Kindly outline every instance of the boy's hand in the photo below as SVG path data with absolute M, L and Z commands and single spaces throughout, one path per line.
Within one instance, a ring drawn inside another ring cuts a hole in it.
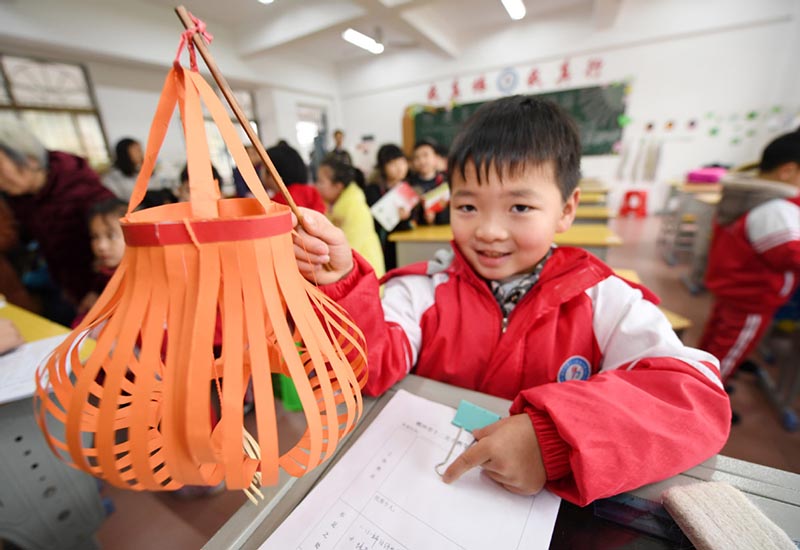
M 518 414 L 501 420 L 481 429 L 472 431 L 477 441 L 465 451 L 448 467 L 443 476 L 444 483 L 452 483 L 473 467 L 480 466 L 488 476 L 511 492 L 524 495 L 536 494 L 543 488 L 546 481 L 546 474 L 537 438 L 528 414 Z
M 298 225 L 296 217 L 292 213 L 292 218 L 296 233 L 293 237 L 295 255 L 301 274 L 310 281 L 315 281 L 320 285 L 330 284 L 340 280 L 352 271 L 353 265 L 352 251 L 342 231 L 330 222 L 322 213 L 306 208 L 300 208 L 305 222 L 302 227 Z
M 424 216 L 425 220 L 428 225 L 433 225 L 435 221 L 436 217 L 436 212 L 435 212 L 431 210 L 425 210 L 424 212 Z

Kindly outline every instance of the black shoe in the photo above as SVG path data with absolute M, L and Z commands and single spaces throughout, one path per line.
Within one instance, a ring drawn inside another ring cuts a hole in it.
M 732 411 L 731 421 L 731 425 L 736 425 L 740 424 L 741 420 L 740 416 L 736 411 Z

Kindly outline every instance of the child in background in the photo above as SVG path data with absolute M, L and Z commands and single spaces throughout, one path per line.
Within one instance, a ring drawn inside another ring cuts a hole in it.
M 294 201 L 298 206 L 310 208 L 324 214 L 326 210 L 323 200 L 315 186 L 308 184 L 308 169 L 299 153 L 285 141 L 281 140 L 277 144 L 266 151 Z M 280 190 L 278 185 L 269 172 L 265 170 L 264 179 L 264 185 L 271 199 L 280 204 L 288 204 Z
M 385 271 L 384 259 L 379 238 L 374 229 L 374 222 L 363 191 L 354 181 L 354 167 L 339 162 L 326 160 L 321 163 L 318 173 L 317 188 L 324 201 L 330 205 L 328 217 L 337 227 L 341 228 L 352 247 L 364 257 L 378 276 L 382 276 Z
M 102 181 L 103 185 L 117 196 L 121 200 L 129 200 L 135 186 L 136 181 L 144 159 L 144 155 L 141 144 L 132 138 L 123 138 L 116 144 L 114 164 L 109 172 L 103 176 Z
M 477 440 L 445 471 L 444 482 L 453 482 L 469 468 L 477 467 L 510 491 L 530 495 L 545 487 L 579 506 L 672 476 L 718 453 L 730 430 L 730 405 L 719 378 L 718 363 L 711 354 L 682 345 L 648 291 L 616 277 L 610 268 L 583 249 L 553 246 L 554 235 L 571 227 L 579 200 L 580 143 L 575 125 L 557 105 L 531 97 L 511 96 L 484 105 L 464 124 L 450 152 L 454 246 L 451 253 L 393 271 L 384 280 L 384 298 L 379 300 L 379 282 L 370 266 L 350 247 L 343 232 L 318 215 L 295 235 L 296 250 L 307 249 L 309 258 L 296 256 L 301 272 L 346 309 L 366 335 L 370 371 L 365 393 L 380 395 L 409 372 L 511 400 L 510 416 L 473 433 Z
M 723 181 L 723 194 L 717 210 L 705 281 L 706 287 L 714 294 L 715 302 L 698 347 L 715 355 L 720 361 L 723 380 L 727 380 L 758 344 L 777 309 L 791 298 L 800 276 L 800 134 L 794 132 L 775 139 L 764 150 L 757 175 L 731 174 Z
M 365 194 L 368 206 L 372 206 L 391 189 L 400 183 L 405 182 L 408 176 L 408 162 L 401 148 L 394 144 L 384 144 L 377 152 L 377 166 L 371 182 L 365 187 Z M 397 267 L 395 243 L 388 240 L 389 233 L 376 221 L 375 230 L 380 239 L 387 271 Z M 400 222 L 391 232 L 412 230 L 410 220 L 411 212 L 401 208 L 399 214 Z
M 409 179 L 409 183 L 420 196 L 442 185 L 447 185 L 447 178 L 444 172 L 437 170 L 437 159 L 436 144 L 430 141 L 422 140 L 415 144 L 412 163 L 413 171 Z M 448 207 L 438 213 L 425 208 L 423 201 L 416 207 L 412 216 L 417 224 L 426 224 L 447 225 L 450 220 L 450 213 Z
M 111 198 L 93 205 L 88 214 L 88 223 L 91 248 L 94 255 L 93 269 L 95 273 L 91 290 L 82 300 L 78 309 L 79 317 L 72 324 L 76 326 L 94 304 L 119 265 L 122 260 L 125 250 L 125 242 L 119 218 L 125 216 L 128 204 L 116 198 Z
M 180 183 L 176 195 L 178 202 L 188 202 L 190 199 L 189 174 L 187 165 L 185 165 L 180 176 Z M 217 185 L 221 187 L 222 183 L 222 179 L 220 174 L 212 163 L 211 167 L 212 177 L 217 183 Z

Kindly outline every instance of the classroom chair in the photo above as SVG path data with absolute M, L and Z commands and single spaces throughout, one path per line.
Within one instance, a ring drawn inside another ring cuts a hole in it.
M 99 494 L 96 480 L 83 472 L 69 467 L 54 456 L 47 445 L 34 419 L 32 403 L 28 398 L 0 406 L 0 506 L 0 540 L 9 541 L 18 547 L 34 550 L 42 550 L 56 548 L 67 550 L 92 550 L 100 548 L 94 536 L 107 514 Z
M 647 191 L 643 190 L 630 190 L 625 192 L 619 214 L 620 218 L 629 214 L 633 214 L 637 217 L 642 218 L 647 216 Z

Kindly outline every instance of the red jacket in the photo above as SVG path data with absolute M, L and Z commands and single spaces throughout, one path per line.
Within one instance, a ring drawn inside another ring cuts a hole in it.
M 48 265 L 48 269 L 54 281 L 73 302 L 77 303 L 91 288 L 94 280 L 93 265 L 93 255 L 90 247 L 87 214 L 92 205 L 100 201 L 114 197 L 113 193 L 104 187 L 85 159 L 66 153 L 50 151 L 48 155 L 47 181 L 42 189 L 36 194 L 7 197 L 7 201 L 19 224 L 23 240 L 38 240 L 41 252 Z
M 514 400 L 510 414 L 529 414 L 541 448 L 550 490 L 580 505 L 678 474 L 719 451 L 727 437 L 730 425 L 730 404 L 719 379 L 718 361 L 708 353 L 683 346 L 658 308 L 636 289 L 614 275 L 610 268 L 580 248 L 556 248 L 537 282 L 514 309 L 503 332 L 501 311 L 485 281 L 478 277 L 456 250 L 454 257 L 414 265 L 387 273 L 382 304 L 378 297 L 378 283 L 367 263 L 356 255 L 356 268 L 343 281 L 322 288 L 351 314 L 366 335 L 370 370 L 366 393 L 379 394 L 410 372 L 451 384 Z
M 318 190 L 312 185 L 299 183 L 287 184 L 287 189 L 298 207 L 304 207 L 312 209 L 324 214 L 326 211 L 326 207 Z M 286 205 L 288 204 L 282 193 L 279 192 L 271 199 L 280 204 Z
M 800 274 L 800 196 L 792 198 L 774 199 L 759 205 L 727 225 L 715 223 L 705 282 L 707 288 L 719 299 L 734 302 L 746 310 L 759 311 L 774 311 L 792 296 Z

